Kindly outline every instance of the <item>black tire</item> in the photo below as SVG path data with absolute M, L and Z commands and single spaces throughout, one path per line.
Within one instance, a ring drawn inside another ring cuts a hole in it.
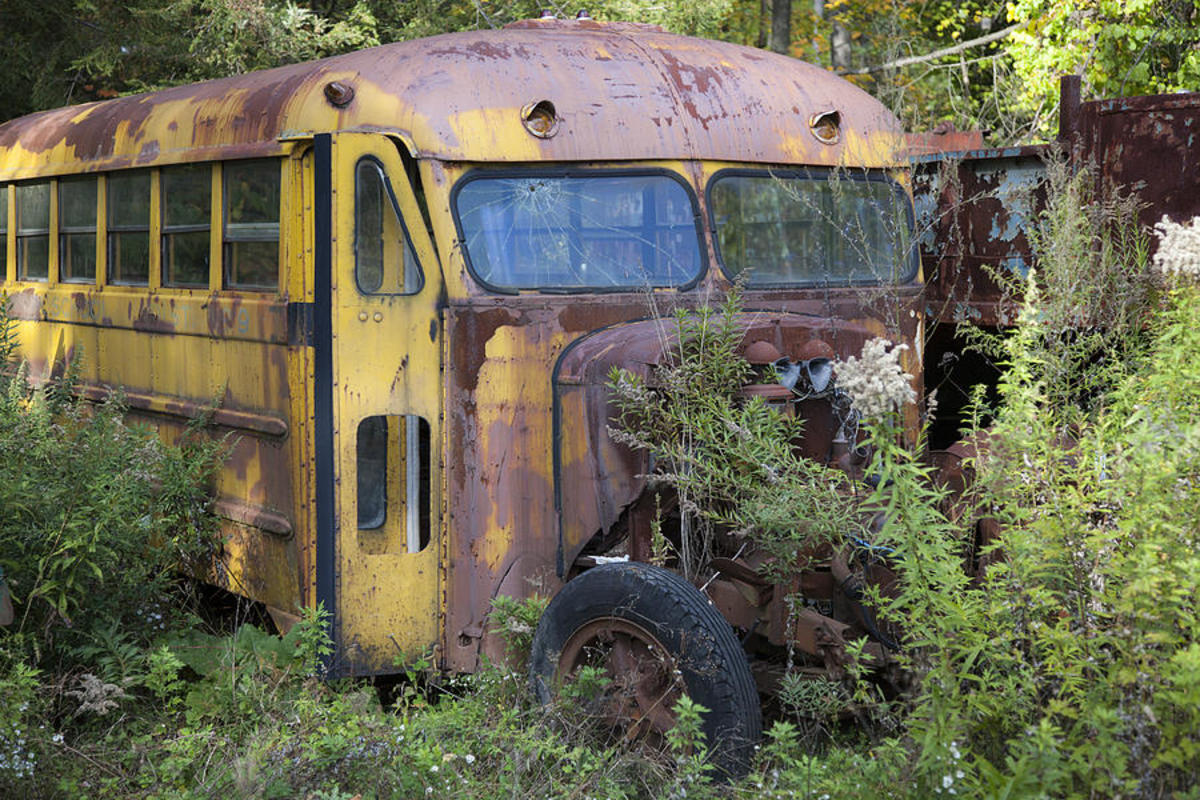
M 590 570 L 569 582 L 553 599 L 540 620 L 532 644 L 530 658 L 530 684 L 535 695 L 543 704 L 550 703 L 557 684 L 573 670 L 573 664 L 560 665 L 560 655 L 577 662 L 583 640 L 609 627 L 620 637 L 629 637 L 645 651 L 652 653 L 660 643 L 674 669 L 670 673 L 681 682 L 689 698 L 708 709 L 702 722 L 710 760 L 725 777 L 737 778 L 747 773 L 761 733 L 761 707 L 747 659 L 730 625 L 696 588 L 675 573 L 650 565 L 634 562 L 607 564 Z

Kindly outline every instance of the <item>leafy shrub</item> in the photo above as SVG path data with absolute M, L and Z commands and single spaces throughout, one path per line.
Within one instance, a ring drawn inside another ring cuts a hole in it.
M 0 379 L 0 562 L 13 596 L 17 616 L 8 635 L 28 633 L 34 637 L 40 658 L 69 657 L 71 647 L 83 646 L 117 627 L 126 635 L 148 635 L 163 626 L 165 589 L 181 565 L 201 565 L 211 553 L 213 528 L 207 509 L 207 483 L 222 458 L 222 446 L 193 428 L 176 446 L 166 446 L 151 432 L 124 423 L 125 408 L 118 394 L 96 405 L 73 398 L 71 375 L 42 387 L 32 387 L 20 366 L 13 375 Z M 8 320 L 0 316 L 0 329 L 8 329 Z
M 5 298 L 0 298 L 0 568 L 15 605 L 13 624 L 0 630 L 0 679 L 4 700 L 0 714 L 0 795 L 44 797 L 46 758 L 62 748 L 63 729 L 85 729 L 132 702 L 130 693 L 147 670 L 145 646 L 183 613 L 168 591 L 181 565 L 195 568 L 211 556 L 213 526 L 207 511 L 207 481 L 221 460 L 223 445 L 192 429 L 177 446 L 166 446 L 151 432 L 126 425 L 119 395 L 94 406 L 74 397 L 74 371 L 44 385 L 32 386 L 23 364 L 14 363 L 16 339 Z
M 1127 285 L 1149 286 L 1144 247 L 1114 248 L 1105 243 L 1118 219 L 1087 204 L 1073 211 L 1052 208 L 1045 234 L 1059 242 L 1077 241 L 1060 258 L 1088 257 L 1086 264 L 1059 262 L 1055 253 L 1043 253 L 1041 276 L 1030 280 L 1018 328 L 1004 344 L 1007 364 L 1000 388 L 1001 403 L 976 466 L 973 520 L 985 515 L 1001 526 L 1000 541 L 974 555 L 972 534 L 942 517 L 921 465 L 895 447 L 894 421 L 884 420 L 870 428 L 884 482 L 871 501 L 887 513 L 882 538 L 893 549 L 902 587 L 898 597 L 879 601 L 906 632 L 906 655 L 916 682 L 905 721 L 912 758 L 912 794 L 1023 797 L 1195 796 L 1192 777 L 1199 768 L 1196 653 L 1200 636 L 1194 587 L 1200 571 L 1197 506 L 1200 375 L 1193 363 L 1200 341 L 1200 297 L 1192 287 L 1175 290 L 1163 312 L 1153 291 L 1078 308 L 1084 267 L 1101 288 L 1115 275 Z M 962 569 L 976 555 L 985 569 L 977 579 L 967 580 Z M 1091 326 L 1076 330 L 1066 315 L 1091 313 Z

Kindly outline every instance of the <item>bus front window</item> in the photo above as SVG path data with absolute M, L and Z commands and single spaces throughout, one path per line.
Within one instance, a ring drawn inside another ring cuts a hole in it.
M 746 285 L 753 287 L 890 284 L 909 281 L 916 275 L 917 259 L 912 236 L 913 220 L 911 206 L 903 189 L 883 172 L 726 170 L 717 174 L 710 183 L 709 196 L 720 261 L 731 278 L 745 274 Z
M 703 264 L 697 206 L 693 193 L 681 180 L 665 172 L 485 174 L 466 178 L 455 191 L 454 210 L 472 273 L 486 286 L 501 290 L 597 291 L 627 288 L 687 286 L 701 276 Z

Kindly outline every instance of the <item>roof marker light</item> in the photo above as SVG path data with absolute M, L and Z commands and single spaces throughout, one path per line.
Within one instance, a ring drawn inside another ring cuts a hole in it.
M 328 102 L 334 106 L 340 108 L 347 106 L 354 99 L 355 91 L 351 84 L 341 81 L 334 80 L 326 84 L 324 88 L 324 94 Z
M 814 136 L 821 142 L 828 145 L 836 144 L 840 137 L 840 113 L 834 109 L 814 114 L 810 119 L 809 126 Z
M 554 104 L 546 99 L 528 104 L 521 109 L 521 118 L 524 126 L 529 133 L 538 138 L 547 139 L 553 136 L 557 133 L 559 121 Z

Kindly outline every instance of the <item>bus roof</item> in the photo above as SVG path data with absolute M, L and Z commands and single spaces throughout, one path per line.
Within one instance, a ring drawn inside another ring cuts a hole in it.
M 399 133 L 420 156 L 454 161 L 505 162 L 702 159 L 785 164 L 892 166 L 900 128 L 894 116 L 867 94 L 829 72 L 793 59 L 749 47 L 670 34 L 654 26 L 584 20 L 531 20 L 497 30 L 458 33 L 387 45 L 317 61 L 138 95 L 33 114 L 0 126 L 0 180 L 46 174 L 281 154 L 288 140 L 341 130 L 373 130 Z M 559 125 L 553 137 L 537 138 L 523 127 L 521 108 L 546 100 L 555 107 Z M 832 110 L 840 115 L 840 141 L 822 144 L 809 128 L 814 116 Z M 326 96 L 331 81 L 343 86 L 342 96 Z

